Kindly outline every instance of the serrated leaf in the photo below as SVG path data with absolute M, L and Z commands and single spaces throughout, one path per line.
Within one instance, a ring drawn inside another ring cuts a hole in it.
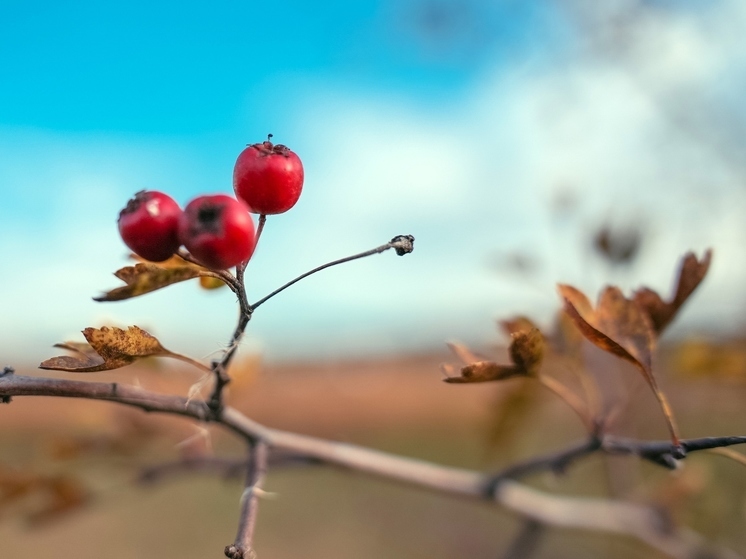
M 658 336 L 671 323 L 682 306 L 703 280 L 707 273 L 711 264 L 712 250 L 708 249 L 700 262 L 692 251 L 687 253 L 681 263 L 674 293 L 670 301 L 664 302 L 657 292 L 644 287 L 635 292 L 634 299 L 638 304 L 650 317 L 655 332 Z
M 83 344 L 76 342 L 67 342 L 55 345 L 72 351 L 77 355 L 54 357 L 43 362 L 38 366 L 43 369 L 58 370 L 72 372 L 93 372 L 111 370 L 126 366 L 141 358 L 157 356 L 166 356 L 182 359 L 183 357 L 164 348 L 157 339 L 147 332 L 136 326 L 132 326 L 125 330 L 115 327 L 87 328 L 82 332 L 89 344 Z
M 93 299 L 100 302 L 123 300 L 149 293 L 173 284 L 199 277 L 207 276 L 214 279 L 210 272 L 205 268 L 189 262 L 176 256 L 162 263 L 141 262 L 135 265 L 122 268 L 113 274 L 127 285 L 109 291 Z

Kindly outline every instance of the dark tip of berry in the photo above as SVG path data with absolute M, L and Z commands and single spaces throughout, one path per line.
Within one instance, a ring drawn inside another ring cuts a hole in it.
M 120 212 L 119 217 L 121 218 L 123 215 L 131 213 L 136 211 L 143 203 L 147 201 L 147 197 L 146 190 L 141 190 L 136 193 L 128 202 L 126 206 Z

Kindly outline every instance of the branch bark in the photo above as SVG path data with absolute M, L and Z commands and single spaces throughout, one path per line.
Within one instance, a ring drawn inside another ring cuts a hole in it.
M 547 526 L 600 531 L 636 538 L 667 556 L 679 559 L 692 559 L 700 557 L 705 544 L 701 537 L 691 530 L 673 526 L 665 515 L 653 508 L 614 500 L 566 497 L 546 494 L 509 479 L 501 479 L 496 485 L 495 476 L 460 468 L 448 467 L 345 443 L 336 442 L 270 428 L 253 421 L 233 408 L 225 407 L 217 417 L 205 402 L 188 400 L 179 396 L 155 393 L 134 386 L 112 383 L 77 381 L 13 375 L 0 376 L 0 397 L 25 396 L 44 396 L 82 398 L 109 401 L 136 407 L 147 411 L 179 415 L 203 422 L 213 422 L 221 425 L 253 444 L 263 444 L 269 450 L 287 451 L 317 461 L 378 477 L 464 498 L 496 503 L 526 518 Z M 642 456 L 645 452 L 666 454 L 674 447 L 670 442 L 636 442 L 628 440 L 601 438 L 601 449 L 608 452 L 621 451 Z M 746 437 L 725 437 L 720 439 L 698 439 L 681 441 L 691 451 L 744 442 Z M 710 556 L 728 559 L 741 557 L 731 550 L 709 550 Z M 566 455 L 578 456 L 584 454 L 575 445 Z M 541 460 L 551 468 L 552 460 L 545 457 Z
M 226 546 L 224 553 L 230 559 L 254 559 L 256 554 L 253 548 L 253 536 L 258 512 L 259 494 L 267 470 L 268 456 L 268 448 L 266 443 L 258 442 L 251 445 L 246 478 L 246 487 L 241 499 L 241 508 L 238 531 L 234 544 Z

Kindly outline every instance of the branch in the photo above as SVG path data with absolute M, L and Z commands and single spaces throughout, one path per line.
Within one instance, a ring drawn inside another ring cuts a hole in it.
M 252 445 L 249 457 L 246 480 L 246 488 L 241 499 L 241 510 L 237 535 L 234 544 L 227 546 L 224 551 L 226 557 L 230 559 L 253 559 L 257 556 L 253 548 L 253 537 L 258 510 L 259 493 L 267 470 L 268 448 L 267 443 L 259 442 Z
M 205 402 L 189 401 L 179 396 L 158 394 L 137 387 L 115 383 L 89 382 L 10 375 L 0 376 L 0 397 L 36 395 L 106 400 L 136 407 L 147 411 L 175 414 L 206 422 L 218 423 L 250 442 L 260 442 L 275 450 L 286 451 L 318 461 L 370 475 L 464 498 L 496 503 L 526 518 L 548 526 L 602 531 L 636 538 L 672 558 L 693 559 L 701 553 L 704 544 L 700 536 L 689 530 L 672 526 L 668 518 L 654 508 L 613 500 L 556 496 L 543 493 L 506 478 L 495 484 L 493 476 L 465 469 L 442 466 L 420 460 L 402 457 L 354 445 L 268 428 L 248 418 L 233 408 L 225 407 L 221 415 L 216 417 Z M 672 452 L 673 444 L 658 442 L 633 444 L 625 439 L 603 439 L 610 449 Z M 681 442 L 686 449 L 699 450 L 718 443 L 735 444 L 746 441 L 746 437 L 726 437 L 719 439 L 695 439 Z M 723 549 L 712 557 L 735 558 L 739 555 Z
M 174 460 L 152 465 L 142 469 L 137 478 L 137 483 L 149 484 L 159 482 L 166 478 L 180 474 L 200 474 L 217 475 L 226 479 L 238 478 L 244 474 L 248 466 L 248 460 L 244 458 L 236 459 L 208 456 L 199 456 L 195 457 L 186 457 L 178 460 Z M 268 466 L 275 468 L 284 468 L 292 466 L 304 466 L 317 465 L 318 461 L 300 455 L 289 453 L 271 452 L 268 459 Z
M 251 305 L 252 311 L 276 295 L 303 279 L 315 273 L 330 267 L 358 259 L 381 253 L 392 248 L 396 250 L 397 255 L 401 256 L 411 253 L 413 250 L 414 237 L 410 235 L 399 235 L 386 244 L 364 252 L 327 263 L 311 270 L 297 277 Z
M 240 341 L 251 318 L 254 311 L 257 307 L 302 279 L 326 268 L 382 252 L 389 249 L 394 248 L 399 256 L 413 252 L 414 237 L 410 235 L 401 235 L 393 238 L 390 242 L 371 250 L 325 264 L 314 269 L 298 277 L 282 286 L 252 305 L 248 302 L 245 285 L 244 274 L 249 261 L 248 260 L 237 265 L 235 277 L 227 272 L 223 272 L 228 277 L 227 281 L 238 298 L 239 306 L 239 320 L 226 351 L 221 359 L 212 363 L 212 370 L 215 375 L 215 384 L 208 402 L 209 407 L 215 416 L 219 416 L 223 408 L 222 395 L 225 386 L 231 381 L 227 371 L 229 365 L 236 352 Z M 259 227 L 256 238 L 257 243 L 266 222 L 266 215 L 261 215 L 259 221 Z M 193 258 L 189 254 L 180 252 L 180 256 L 185 259 Z

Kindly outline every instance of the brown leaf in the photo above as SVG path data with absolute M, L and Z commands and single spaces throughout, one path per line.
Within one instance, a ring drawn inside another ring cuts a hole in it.
M 80 508 L 87 504 L 90 499 L 90 494 L 78 479 L 66 476 L 47 477 L 42 487 L 43 491 L 46 495 L 46 502 L 41 504 L 37 510 L 31 512 L 27 518 L 30 524 L 37 525 L 54 520 L 67 513 Z
M 692 251 L 686 254 L 681 263 L 675 291 L 670 301 L 664 302 L 656 291 L 643 287 L 634 294 L 634 299 L 641 308 L 650 316 L 654 330 L 658 336 L 672 322 L 679 310 L 684 303 L 700 284 L 708 272 L 712 255 L 712 250 L 708 249 L 700 262 Z
M 513 339 L 510 348 L 510 356 L 515 365 L 529 376 L 535 376 L 538 372 L 540 366 L 544 356 L 545 344 L 544 338 L 540 331 L 535 327 L 528 330 L 517 331 L 512 335 Z
M 100 302 L 109 301 L 118 301 L 142 295 L 180 282 L 199 277 L 213 277 L 207 269 L 175 256 L 166 261 L 159 263 L 141 262 L 133 266 L 126 266 L 113 274 L 127 285 L 109 291 L 93 299 Z
M 38 366 L 43 369 L 59 370 L 73 372 L 92 372 L 116 369 L 128 365 L 141 358 L 155 356 L 183 357 L 164 348 L 157 339 L 145 331 L 136 326 L 132 326 L 125 330 L 116 327 L 86 328 L 83 332 L 88 344 L 83 344 L 76 342 L 67 342 L 55 345 L 74 352 L 76 356 L 61 356 L 48 359 Z
M 31 507 L 31 511 L 26 515 L 29 522 L 33 524 L 54 519 L 62 513 L 81 507 L 89 500 L 89 494 L 79 480 L 68 476 L 50 476 L 32 471 L 28 468 L 20 469 L 12 469 L 0 464 L 0 511 L 20 501 L 27 502 Z
M 677 430 L 673 419 L 673 415 L 664 394 L 659 389 L 652 370 L 652 359 L 656 338 L 650 317 L 635 300 L 627 299 L 617 287 L 608 287 L 601 293 L 595 310 L 585 295 L 574 287 L 567 285 L 559 285 L 558 289 L 564 300 L 565 311 L 585 337 L 592 343 L 601 349 L 628 361 L 638 368 L 653 391 L 660 404 L 667 421 L 674 443 L 678 444 Z
M 443 380 L 448 383 L 472 383 L 502 380 L 517 376 L 525 375 L 525 371 L 514 365 L 502 365 L 489 361 L 481 361 L 462 367 L 460 371 L 461 377 L 449 377 Z
M 655 382 L 652 376 L 652 352 L 655 344 L 655 340 L 650 319 L 634 301 L 625 298 L 617 287 L 608 287 L 602 292 L 595 310 L 585 295 L 574 287 L 567 285 L 559 285 L 558 289 L 564 300 L 565 310 L 583 335 L 592 343 L 601 349 L 629 361 L 640 369 L 649 383 L 653 386 Z
M 494 362 L 480 359 L 468 349 L 458 344 L 448 344 L 450 349 L 463 361 L 467 364 L 460 369 L 460 377 L 447 377 L 444 381 L 450 383 L 471 383 L 503 380 L 517 376 L 532 376 L 536 375 L 543 358 L 545 341 L 541 333 L 536 327 L 529 330 L 519 331 L 513 334 L 513 338 L 509 349 L 509 353 L 513 362 L 511 365 L 501 365 Z
M 213 290 L 221 288 L 226 286 L 225 282 L 224 282 L 219 278 L 212 276 L 200 276 L 199 281 L 200 287 L 206 290 Z

